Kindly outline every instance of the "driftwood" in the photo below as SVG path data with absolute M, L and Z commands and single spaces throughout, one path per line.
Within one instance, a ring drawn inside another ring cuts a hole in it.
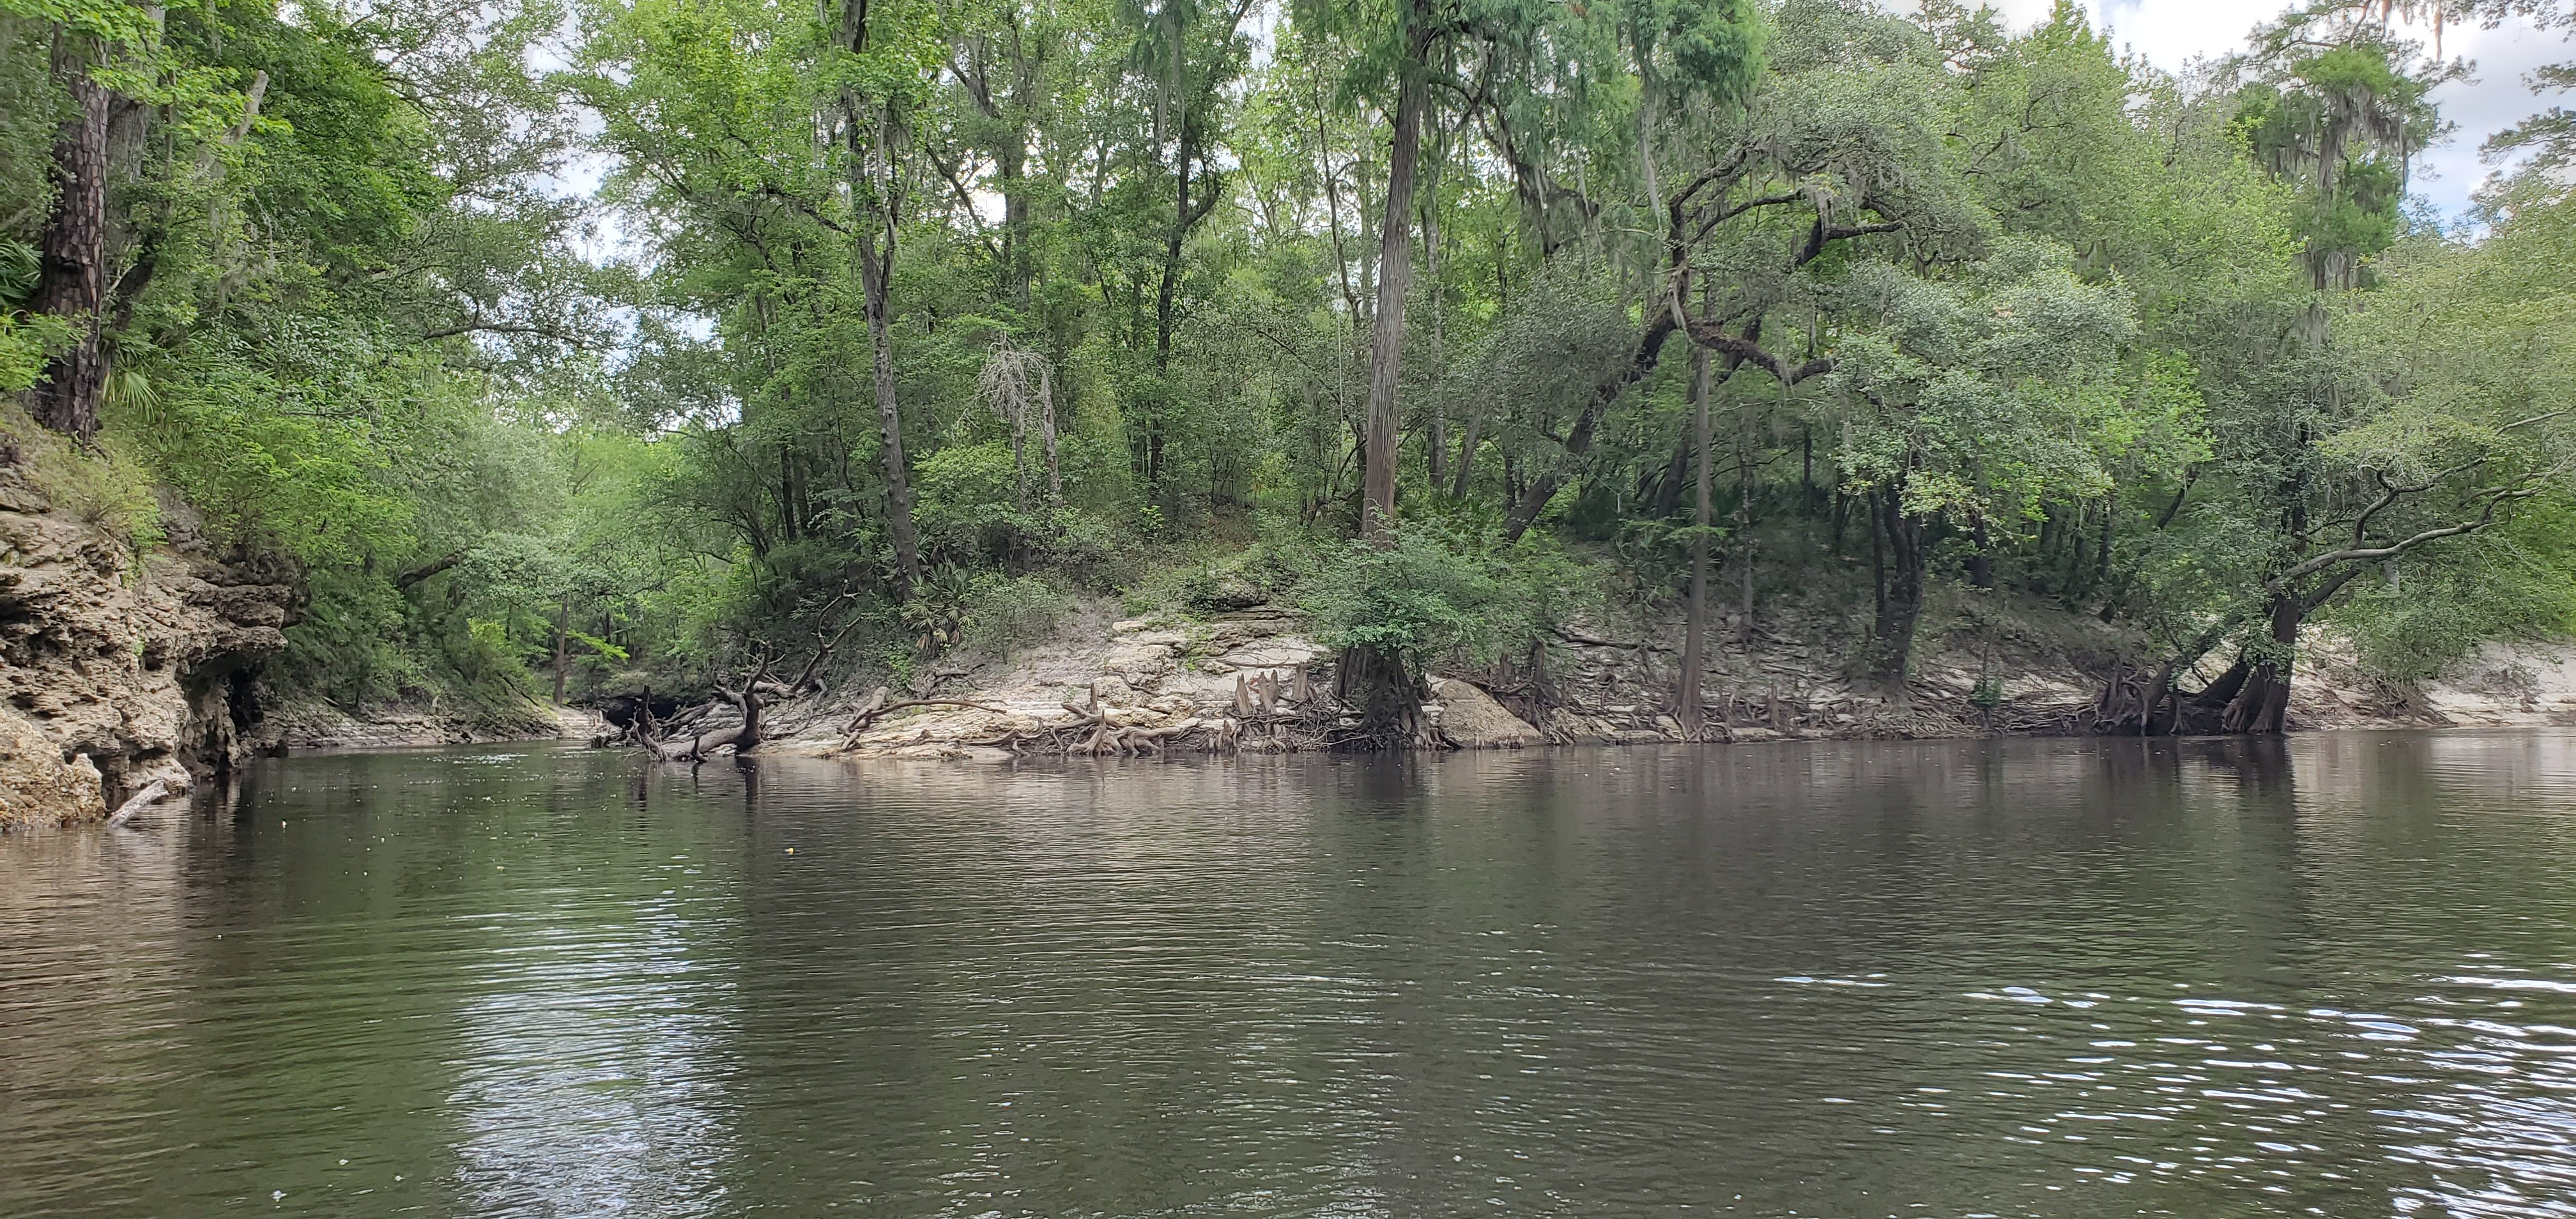
M 1550 627 L 1551 633 L 1568 642 L 1580 645 L 1629 651 L 1645 651 L 1670 652 L 1674 650 L 1670 645 L 1660 644 L 1647 640 L 1629 641 L 1625 642 L 1601 637 L 1567 626 Z
M 166 777 L 153 780 L 126 800 L 107 821 L 110 826 L 123 826 L 139 811 L 173 794 L 171 782 Z
M 716 686 L 719 697 L 739 711 L 740 722 L 675 740 L 667 735 L 687 725 L 704 722 L 718 704 L 713 700 L 675 718 L 663 735 L 642 737 L 643 744 L 661 761 L 701 762 L 716 750 L 730 747 L 737 757 L 749 753 L 762 741 L 763 688 L 773 657 L 765 653 L 757 667 L 739 689 Z
M 855 614 L 839 631 L 827 637 L 820 631 L 815 632 L 816 649 L 796 677 L 787 681 L 763 681 L 754 683 L 762 694 L 778 699 L 791 698 L 821 689 L 820 671 L 843 641 L 863 620 Z M 827 621 L 831 612 L 843 602 L 855 599 L 856 593 L 844 592 L 818 613 L 817 618 Z

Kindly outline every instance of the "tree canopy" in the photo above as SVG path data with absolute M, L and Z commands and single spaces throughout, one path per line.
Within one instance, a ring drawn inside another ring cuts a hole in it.
M 73 436 L 127 537 L 295 564 L 313 602 L 271 684 L 349 704 L 451 696 L 490 706 L 740 677 L 749 656 L 856 637 L 843 662 L 903 675 L 978 631 L 1008 632 L 1081 594 L 1189 597 L 1166 573 L 1232 554 L 1397 676 L 1529 650 L 1587 589 L 1681 610 L 1698 648 L 1714 565 L 1750 570 L 1759 546 L 1872 556 L 1856 678 L 1902 689 L 1926 598 L 1942 588 L 2043 597 L 2133 632 L 2149 687 L 2105 713 L 2121 729 L 2278 731 L 2302 638 L 2329 624 L 2393 681 L 2420 680 L 2486 639 L 2569 627 L 2576 400 L 2565 274 L 2576 247 L 2559 112 L 2537 115 L 2500 144 L 2541 154 L 2489 184 L 2474 232 L 2408 207 L 2412 159 L 2449 134 L 2432 89 L 2466 69 L 2414 41 L 2395 6 L 2323 3 L 2285 13 L 2229 59 L 2181 79 L 2119 54 L 2070 2 L 2027 31 L 1951 0 L 1899 15 L 1864 0 L 1118 0 L 478 0 L 462 5 L 0 0 L 0 375 L 17 433 Z M 2453 20 L 2529 15 L 2468 4 Z

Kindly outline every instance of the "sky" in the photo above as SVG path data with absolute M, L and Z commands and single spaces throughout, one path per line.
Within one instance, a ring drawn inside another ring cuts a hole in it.
M 2576 59 L 2576 49 L 2560 33 L 2536 31 L 2517 22 L 2492 30 L 2454 24 L 2444 27 L 2441 53 L 2474 61 L 2473 79 L 2444 86 L 2435 96 L 2445 116 L 2458 124 L 2457 132 L 2419 160 L 2414 188 L 2450 218 L 2467 211 L 2471 194 L 2490 171 L 2478 158 L 2479 145 L 2489 135 L 2557 101 L 2535 97 L 2523 82 L 2524 73 L 2541 64 Z M 2194 58 L 2214 57 L 2241 46 L 2250 31 L 2276 9 L 2273 0 L 2081 0 L 2099 27 L 2107 24 L 2117 43 L 2138 51 L 2158 67 L 2179 72 Z M 1990 0 L 2019 30 L 2045 17 L 2052 6 L 2049 0 Z M 2430 42 L 2431 30 L 2427 27 L 2414 30 L 2414 36 Z

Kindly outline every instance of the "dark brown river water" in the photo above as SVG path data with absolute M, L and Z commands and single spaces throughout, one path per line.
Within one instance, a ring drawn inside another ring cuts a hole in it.
M 990 770 L 781 761 L 689 771 L 549 745 L 295 758 L 261 765 L 233 795 L 138 832 L 57 832 L 0 841 L 0 1216 L 1426 1216 L 2576 1216 L 2576 734 L 2324 735 L 2277 742 L 1815 744 L 1402 759 L 1259 759 Z

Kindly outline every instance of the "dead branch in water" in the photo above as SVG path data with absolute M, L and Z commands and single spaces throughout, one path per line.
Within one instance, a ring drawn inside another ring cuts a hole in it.
M 761 693 L 776 655 L 764 647 L 759 663 L 738 689 L 717 685 L 718 695 L 741 713 L 738 724 L 710 730 L 678 741 L 665 737 L 645 737 L 644 744 L 658 760 L 700 763 L 715 750 L 730 747 L 737 757 L 748 753 L 763 740 L 761 712 L 765 709 Z M 672 720 L 674 731 L 685 722 L 702 722 L 716 704 L 712 701 Z
M 157 778 L 135 793 L 120 806 L 108 820 L 109 826 L 124 826 L 139 811 L 173 794 L 171 781 L 166 778 Z

